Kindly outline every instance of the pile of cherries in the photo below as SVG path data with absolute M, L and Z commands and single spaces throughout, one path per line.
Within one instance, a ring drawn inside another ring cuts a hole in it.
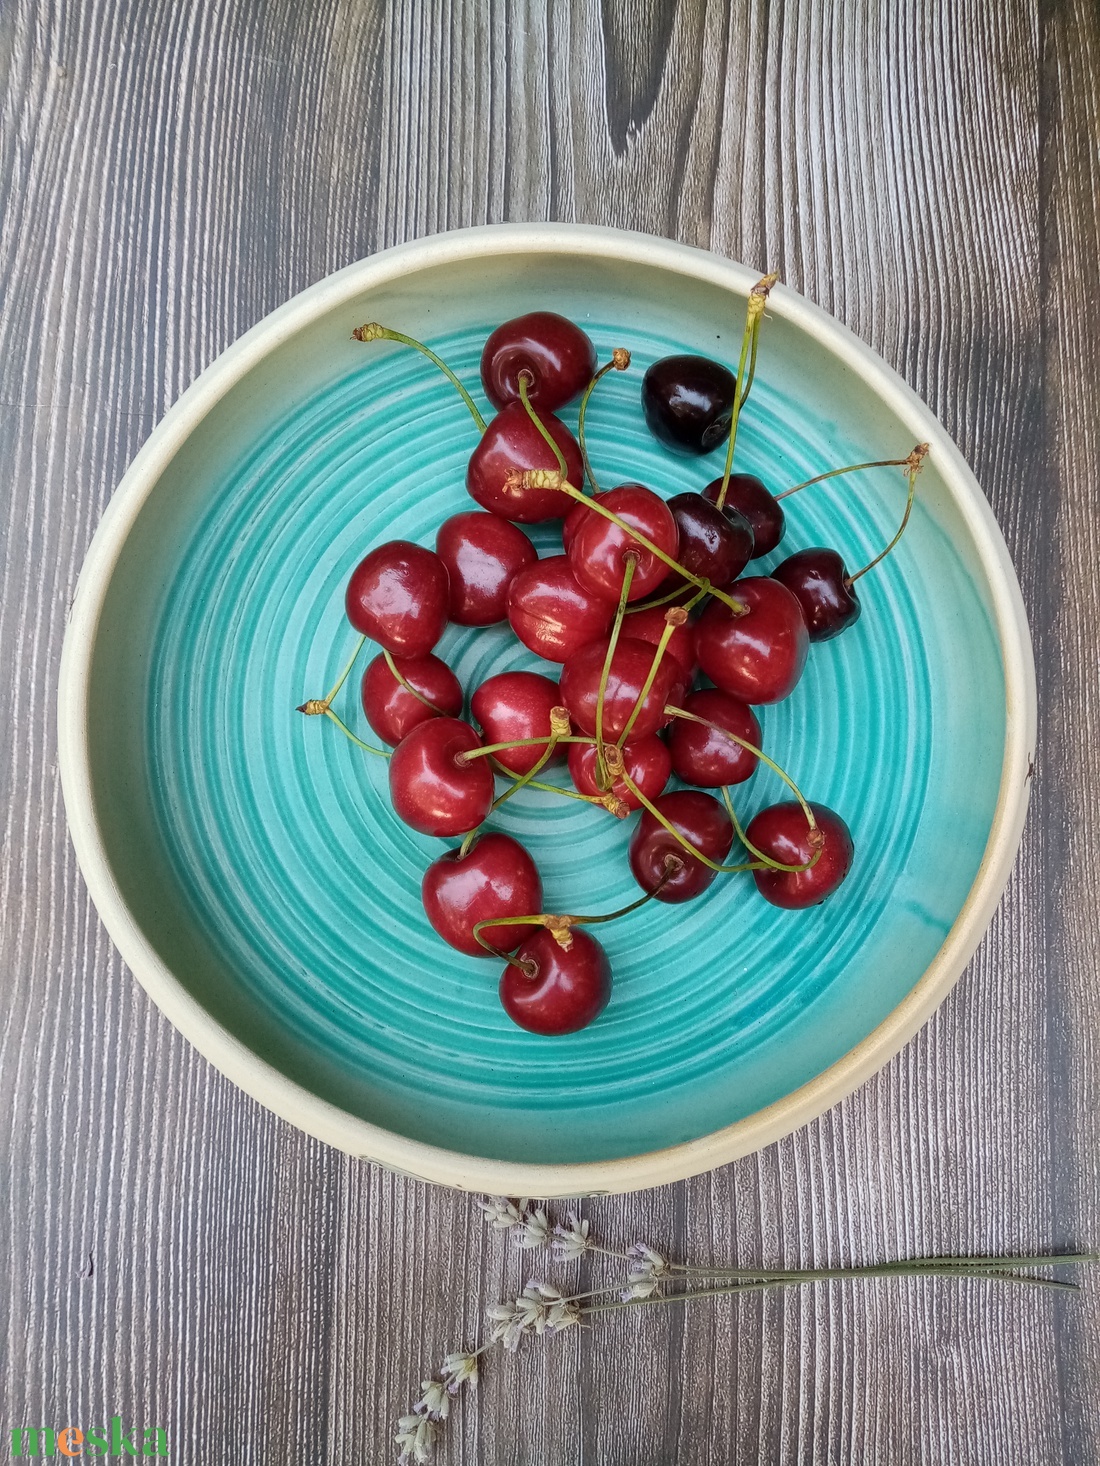
M 721 871 L 749 871 L 765 900 L 790 909 L 818 904 L 840 885 L 852 864 L 852 836 L 839 814 L 806 800 L 762 751 L 754 706 L 786 699 L 800 679 L 811 641 L 833 637 L 861 612 L 852 581 L 835 550 L 800 550 L 769 575 L 742 575 L 751 560 L 772 551 L 785 533 L 783 507 L 756 476 L 730 473 L 737 422 L 748 393 L 768 279 L 751 298 L 739 373 L 699 356 L 670 356 L 648 368 L 641 393 L 645 419 L 658 439 L 681 453 L 704 454 L 727 441 L 726 472 L 701 490 L 665 498 L 636 482 L 597 492 L 584 446 L 584 417 L 592 389 L 607 370 L 630 364 L 621 349 L 601 370 L 589 336 L 560 315 L 540 310 L 503 324 L 488 337 L 481 359 L 481 383 L 496 412 L 488 424 L 451 370 L 423 345 L 375 323 L 354 333 L 357 339 L 403 341 L 426 353 L 460 390 L 482 435 L 469 460 L 465 485 L 478 508 L 456 514 L 439 526 L 434 550 L 400 539 L 378 546 L 355 567 L 346 589 L 346 611 L 353 628 L 382 647 L 362 677 L 362 706 L 371 729 L 389 747 L 389 786 L 396 814 L 427 836 L 465 838 L 429 865 L 421 886 L 425 914 L 442 939 L 464 954 L 508 959 L 498 988 L 505 1011 L 523 1028 L 545 1035 L 573 1032 L 595 1019 L 610 997 L 611 975 L 605 951 L 586 928 L 652 900 L 678 904 L 702 894 Z M 588 801 L 603 818 L 641 813 L 629 840 L 629 864 L 643 895 L 624 911 L 596 917 L 544 913 L 540 875 L 528 851 L 510 835 L 483 828 L 490 813 L 524 785 Z M 471 691 L 467 719 L 460 681 L 434 650 L 446 626 L 487 627 L 506 620 L 523 645 L 553 667 L 496 674 Z M 762 760 L 785 780 L 795 797 L 765 808 L 742 830 L 727 790 L 747 779 Z M 541 559 L 520 525 L 561 521 L 563 551 Z M 573 790 L 542 784 L 534 776 L 552 764 L 566 763 Z M 583 393 L 578 438 L 555 414 Z M 302 711 L 329 715 L 336 686 L 328 698 L 303 704 Z M 739 863 L 726 864 L 736 837 L 747 853 Z M 672 775 L 689 787 L 665 792 Z

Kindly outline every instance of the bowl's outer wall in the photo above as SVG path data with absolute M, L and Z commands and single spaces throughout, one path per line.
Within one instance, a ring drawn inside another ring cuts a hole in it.
M 124 955 L 167 1013 L 220 1067 L 280 1113 L 347 1150 L 450 1184 L 546 1194 L 630 1188 L 698 1171 L 774 1137 L 823 1108 L 889 1057 L 947 990 L 981 935 L 1008 873 L 1026 808 L 1026 762 L 1033 736 L 1034 700 L 1026 626 L 1002 541 L 966 468 L 917 400 L 858 343 L 803 302 L 778 291 L 767 329 L 768 381 L 781 390 L 817 394 L 815 415 L 840 442 L 932 438 L 933 454 L 921 482 L 921 503 L 958 550 L 1000 642 L 1005 665 L 1006 740 L 989 752 L 1004 773 L 993 831 L 970 901 L 928 972 L 873 1033 L 824 1008 L 848 1057 L 794 1092 L 716 1133 L 639 1156 L 551 1166 L 489 1161 L 405 1138 L 345 1110 L 371 1112 L 369 1092 L 356 1105 L 311 1077 L 311 1055 L 252 999 L 181 901 L 150 802 L 145 742 L 150 638 L 133 632 L 156 625 L 181 547 L 203 505 L 239 457 L 243 435 L 253 441 L 307 395 L 357 369 L 364 349 L 349 340 L 351 325 L 376 317 L 432 339 L 528 309 L 532 299 L 575 311 L 578 298 L 598 302 L 601 317 L 711 351 L 717 334 L 741 314 L 736 298 L 752 282 L 748 272 L 680 247 L 589 231 L 472 231 L 419 244 L 352 268 L 277 313 L 209 371 L 150 441 L 109 511 L 81 582 L 66 649 L 62 691 L 62 765 L 74 839 L 96 901 Z M 637 259 L 600 257 L 617 249 Z

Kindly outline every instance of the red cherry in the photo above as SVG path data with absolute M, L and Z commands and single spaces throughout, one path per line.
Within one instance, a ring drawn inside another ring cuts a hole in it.
M 538 871 L 527 849 L 508 835 L 494 832 L 479 836 L 464 854 L 457 850 L 448 851 L 429 866 L 422 881 L 422 901 L 432 928 L 452 947 L 470 956 L 491 956 L 473 935 L 473 926 L 480 921 L 538 913 L 542 908 L 542 889 Z M 535 924 L 488 927 L 481 935 L 497 952 L 509 952 L 539 929 Z
M 398 656 L 423 657 L 433 649 L 446 624 L 449 593 L 447 571 L 439 557 L 432 551 L 407 541 L 397 540 L 386 543 L 369 553 L 352 572 L 346 592 L 346 611 L 352 626 Z
M 642 384 L 642 404 L 647 423 L 656 438 L 678 451 L 700 454 L 711 451 L 729 434 L 737 381 L 727 368 L 707 358 L 681 354 L 660 359 L 647 369 Z
M 567 556 L 561 555 L 543 559 L 519 572 L 510 584 L 508 596 L 508 620 L 519 640 L 529 649 L 549 661 L 561 663 L 589 642 L 606 635 L 614 615 L 614 609 L 606 600 L 582 588 L 573 576 Z
M 484 744 L 492 744 L 547 736 L 551 730 L 551 709 L 562 704 L 558 684 L 549 678 L 530 671 L 511 671 L 490 677 L 474 692 L 471 701 L 471 714 L 482 730 Z M 499 752 L 494 756 L 500 764 L 519 777 L 527 773 L 541 757 L 545 749 L 537 744 Z M 551 761 L 560 763 L 565 752 L 556 750 Z
M 635 706 L 653 662 L 654 649 L 649 643 L 621 636 L 615 649 L 607 682 L 603 708 L 603 737 L 613 742 L 620 737 Z M 594 737 L 596 730 L 596 713 L 601 675 L 608 645 L 606 638 L 586 646 L 569 658 L 563 666 L 560 682 L 561 698 L 575 725 L 582 732 Z M 663 708 L 682 694 L 684 685 L 680 665 L 674 658 L 664 657 L 659 665 L 656 676 L 631 730 L 631 740 L 637 740 L 655 732 L 670 720 Z
M 468 492 L 483 508 L 504 518 L 522 523 L 535 523 L 563 517 L 570 512 L 575 501 L 561 490 L 508 487 L 507 476 L 513 470 L 543 469 L 558 470 L 558 464 L 554 454 L 521 403 L 509 403 L 491 420 L 469 460 L 466 481 Z M 578 488 L 582 482 L 583 466 L 578 445 L 565 425 L 551 413 L 542 410 L 537 414 L 565 457 L 567 482 Z
M 719 787 L 744 781 L 754 772 L 758 761 L 756 756 L 716 731 L 685 719 L 675 718 L 669 737 L 669 744 L 672 766 L 678 778 L 688 783 L 703 787 Z M 750 707 L 717 689 L 703 689 L 688 696 L 682 705 L 684 710 L 717 724 L 758 747 L 762 744 L 759 724 Z
M 403 821 L 423 834 L 443 837 L 464 834 L 477 827 L 487 815 L 494 798 L 494 777 L 487 757 L 464 759 L 462 755 L 482 745 L 471 725 L 456 718 L 433 718 L 414 727 L 396 747 L 389 762 L 389 786 L 395 811 Z
M 452 622 L 465 626 L 486 626 L 506 620 L 508 586 L 516 574 L 537 559 L 537 552 L 521 529 L 496 515 L 477 510 L 453 515 L 440 526 L 436 539 L 436 551 L 447 570 L 449 579 L 449 615 Z
M 583 331 L 563 316 L 547 311 L 535 311 L 511 320 L 496 328 L 488 338 L 481 357 L 481 378 L 485 392 L 495 408 L 502 409 L 506 404 L 520 399 L 519 378 L 521 371 L 529 375 L 528 398 L 531 403 L 553 412 L 584 390 L 597 371 L 597 357 L 593 344 Z
M 611 993 L 611 968 L 602 946 L 582 928 L 573 927 L 571 945 L 565 950 L 545 927 L 522 944 L 515 956 L 527 971 L 510 963 L 501 976 L 499 994 L 507 1015 L 521 1027 L 535 1034 L 554 1036 L 577 1031 L 592 1022 L 605 1009 Z
M 636 561 L 628 599 L 632 601 L 643 599 L 663 581 L 669 569 L 663 561 L 617 525 L 585 506 L 577 504 L 578 517 L 569 527 L 567 553 L 575 578 L 583 587 L 614 602 L 620 599 L 627 559 L 632 557 Z M 668 506 L 657 494 L 638 484 L 625 484 L 596 496 L 595 500 L 644 535 L 672 559 L 676 558 L 678 546 L 676 523 Z
M 655 899 L 674 904 L 692 899 L 707 889 L 717 874 L 693 855 L 648 811 L 644 811 L 631 839 L 629 849 L 630 866 L 636 880 L 644 890 L 655 893 Z M 663 794 L 654 805 L 694 847 L 716 863 L 723 863 L 732 846 L 734 831 L 727 812 L 714 797 L 694 789 Z M 676 858 L 680 863 L 662 886 L 670 858 Z
M 671 757 L 668 747 L 658 735 L 652 734 L 624 745 L 621 751 L 626 772 L 645 797 L 654 801 L 665 789 L 672 771 Z M 599 788 L 596 780 L 597 757 L 595 744 L 573 744 L 569 746 L 568 765 L 574 786 L 580 793 L 598 797 L 606 792 Z M 643 807 L 640 801 L 620 776 L 613 780 L 610 792 L 632 810 Z
M 772 573 L 772 577 L 787 587 L 797 599 L 803 614 L 811 642 L 828 640 L 844 631 L 858 619 L 861 613 L 861 604 L 848 578 L 844 562 L 835 550 L 824 547 L 814 547 L 797 552 L 780 563 Z
M 632 638 L 645 641 L 654 646 L 658 645 L 666 627 L 665 615 L 670 606 L 662 605 L 642 610 L 629 612 L 624 623 L 624 631 Z M 685 686 L 690 686 L 697 669 L 693 624 L 689 621 L 677 627 L 666 645 L 666 655 L 674 656 L 683 671 Z
M 416 658 L 394 657 L 394 663 L 405 680 L 435 707 L 430 707 L 405 688 L 392 673 L 383 655 L 378 655 L 368 666 L 362 678 L 361 695 L 364 712 L 373 731 L 387 744 L 396 745 L 418 724 L 438 716 L 455 716 L 462 711 L 463 693 L 457 677 L 445 663 L 433 655 Z
M 748 520 L 734 510 L 721 511 L 701 494 L 687 492 L 675 496 L 667 503 L 676 523 L 679 539 L 679 553 L 675 557 L 684 568 L 696 576 L 708 578 L 715 587 L 723 588 L 739 576 L 753 554 L 754 546 L 753 532 Z M 677 577 L 671 576 L 670 583 L 676 583 Z
M 744 702 L 757 705 L 777 702 L 788 696 L 800 678 L 808 652 L 809 636 L 797 599 L 782 584 L 765 576 L 738 580 L 729 592 L 748 607 L 748 613 L 738 617 L 722 602 L 713 599 L 694 628 L 696 651 L 701 669 L 718 687 Z
M 825 806 L 811 802 L 810 806 L 817 821 L 821 853 L 815 864 L 805 871 L 788 872 L 765 869 L 752 872 L 758 889 L 771 904 L 788 909 L 801 909 L 821 903 L 842 883 L 851 866 L 854 848 L 849 828 L 841 817 Z M 798 803 L 791 801 L 764 808 L 751 822 L 746 832 L 747 839 L 760 850 L 781 863 L 791 865 L 805 864 L 811 859 L 815 845 L 804 811 Z
M 785 516 L 782 506 L 758 477 L 745 474 L 731 474 L 722 512 L 732 516 L 733 511 L 748 521 L 754 536 L 754 548 L 752 558 L 760 558 L 775 549 L 782 539 L 785 531 Z M 705 498 L 716 503 L 721 490 L 722 478 L 717 478 L 702 491 Z

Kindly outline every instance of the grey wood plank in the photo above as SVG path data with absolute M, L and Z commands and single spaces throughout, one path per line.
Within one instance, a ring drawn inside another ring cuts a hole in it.
M 503 218 L 572 218 L 656 231 L 774 268 L 868 339 L 929 400 L 975 465 L 1012 546 L 1034 625 L 1046 714 L 1029 833 L 1011 888 L 978 959 L 928 1027 L 880 1076 L 816 1123 L 762 1154 L 674 1188 L 583 1204 L 599 1234 L 620 1244 L 642 1236 L 691 1260 L 858 1261 L 915 1252 L 1083 1245 L 1098 1239 L 1096 1043 L 1096 669 L 1097 93 L 1100 23 L 1086 0 L 1005 6 L 691 0 L 464 0 L 376 2 L 17 0 L 0 17 L 0 291 L 0 452 L 11 490 L 1 502 L 0 658 L 12 673 L 0 682 L 0 970 L 8 997 L 0 1030 L 4 1248 L 11 1280 L 0 1296 L 6 1396 L 0 1424 L 126 1417 L 167 1427 L 179 1458 L 201 1462 L 388 1460 L 393 1422 L 443 1351 L 476 1338 L 484 1305 L 520 1288 L 536 1264 L 484 1230 L 471 1202 L 336 1156 L 257 1109 L 176 1038 L 120 965 L 90 908 L 66 840 L 53 751 L 53 693 L 65 613 L 83 552 L 114 482 L 165 406 L 241 331 L 303 285 L 380 246 L 443 228 Z M 973 1286 L 876 1284 L 630 1315 L 487 1367 L 481 1391 L 458 1408 L 439 1459 L 458 1462 L 1086 1462 L 1100 1459 L 1096 1285 L 1067 1303 Z

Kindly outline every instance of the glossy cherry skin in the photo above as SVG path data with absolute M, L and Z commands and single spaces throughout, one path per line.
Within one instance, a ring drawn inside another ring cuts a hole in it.
M 820 832 L 821 854 L 812 868 L 799 872 L 756 870 L 753 874 L 758 890 L 771 904 L 788 909 L 801 909 L 819 904 L 837 889 L 848 873 L 853 859 L 854 847 L 850 831 L 842 818 L 828 807 L 810 802 Z M 797 802 L 791 801 L 770 806 L 759 813 L 750 823 L 746 831 L 747 838 L 760 850 L 785 865 L 806 864 L 812 857 L 814 846 L 805 814 Z
M 624 633 L 635 639 L 643 640 L 654 646 L 658 645 L 666 627 L 665 615 L 670 606 L 664 605 L 642 610 L 629 612 L 624 621 Z M 675 628 L 666 646 L 665 656 L 674 656 L 684 674 L 684 686 L 689 686 L 697 669 L 694 640 L 694 627 L 690 620 Z
M 603 737 L 612 743 L 620 737 L 632 713 L 653 662 L 654 647 L 646 642 L 620 636 L 612 659 L 603 706 Z M 599 685 L 609 641 L 602 639 L 586 646 L 569 658 L 563 666 L 560 682 L 561 698 L 576 728 L 584 734 L 595 736 Z M 682 695 L 684 688 L 681 668 L 674 658 L 664 657 L 629 736 L 634 741 L 656 732 L 670 720 L 663 707 Z
M 469 956 L 492 957 L 473 935 L 473 926 L 480 921 L 539 913 L 542 909 L 542 889 L 539 873 L 528 851 L 517 841 L 503 833 L 492 832 L 479 836 L 464 855 L 458 850 L 449 851 L 434 862 L 425 873 L 422 884 L 422 902 L 433 929 L 451 946 Z M 512 950 L 540 929 L 536 925 L 520 924 L 488 928 L 481 935 L 498 953 Z
M 717 874 L 683 847 L 671 833 L 648 811 L 644 811 L 630 841 L 629 858 L 632 873 L 643 890 L 656 893 L 656 900 L 675 904 L 692 899 L 709 887 Z M 732 845 L 734 830 L 726 809 L 712 796 L 693 789 L 666 793 L 653 803 L 696 849 L 718 864 L 724 863 Z M 658 892 L 658 886 L 666 872 L 666 861 L 671 856 L 682 862 Z
M 802 610 L 811 642 L 828 640 L 844 631 L 858 619 L 861 613 L 861 604 L 853 588 L 848 582 L 846 569 L 840 555 L 832 548 L 816 547 L 797 552 L 783 561 L 772 573 L 772 577 L 787 587 L 796 598 Z
M 418 724 L 439 716 L 455 716 L 461 713 L 463 701 L 462 687 L 452 670 L 435 655 L 416 658 L 394 657 L 394 663 L 406 681 L 435 707 L 430 707 L 403 686 L 394 676 L 382 654 L 371 661 L 362 677 L 361 690 L 362 705 L 369 725 L 382 741 L 392 746 L 397 745 Z
M 562 704 L 558 684 L 545 676 L 529 671 L 511 671 L 490 677 L 476 689 L 471 700 L 471 714 L 481 729 L 485 744 L 549 736 L 551 709 Z M 544 748 L 536 744 L 500 752 L 494 755 L 499 763 L 516 775 L 526 774 L 541 758 Z M 565 758 L 563 749 L 554 753 L 550 762 L 560 762 Z
M 370 552 L 353 571 L 346 590 L 345 607 L 351 625 L 395 655 L 410 657 L 423 657 L 433 649 L 447 623 L 449 588 L 446 567 L 434 552 L 407 541 L 396 540 L 387 543 Z
M 485 509 L 506 519 L 522 523 L 535 523 L 565 517 L 576 502 L 568 495 L 557 489 L 507 487 L 507 476 L 511 470 L 558 469 L 557 459 L 521 403 L 509 403 L 489 423 L 469 461 L 466 480 L 468 493 Z M 582 482 L 583 466 L 579 448 L 568 428 L 551 413 L 541 410 L 537 413 L 564 455 L 568 483 L 579 488 Z
M 715 788 L 744 781 L 755 771 L 758 757 L 717 731 L 685 719 L 675 718 L 669 734 L 669 746 L 672 766 L 678 778 L 687 783 L 706 788 Z M 757 720 L 750 707 L 717 689 L 703 689 L 689 695 L 682 705 L 684 710 L 715 723 L 757 747 L 761 747 L 761 731 Z
M 665 579 L 669 569 L 661 559 L 618 526 L 595 511 L 577 503 L 570 520 L 567 554 L 574 576 L 583 587 L 615 603 L 620 599 L 628 556 L 636 561 L 628 596 L 629 602 L 644 599 Z M 626 484 L 597 495 L 595 500 L 645 536 L 671 559 L 676 559 L 679 540 L 675 521 L 667 503 L 656 494 L 639 484 Z
M 598 363 L 595 348 L 586 333 L 566 318 L 553 312 L 535 311 L 506 322 L 493 331 L 486 342 L 481 359 L 481 378 L 486 395 L 497 410 L 520 398 L 519 376 L 522 371 L 529 373 L 528 398 L 532 404 L 554 412 L 581 393 L 595 375 Z
M 679 538 L 679 553 L 675 558 L 692 574 L 709 579 L 712 584 L 724 588 L 741 573 L 754 551 L 753 531 L 747 519 L 735 511 L 728 513 L 721 511 L 701 494 L 687 492 L 674 496 L 667 504 L 676 522 Z M 670 589 L 676 578 L 670 577 Z
M 581 587 L 573 575 L 566 555 L 544 558 L 518 573 L 510 585 L 508 596 L 508 620 L 517 637 L 530 650 L 549 661 L 562 663 L 588 643 L 606 635 L 615 614 L 615 608 L 605 599 Z
M 642 405 L 648 426 L 657 438 L 668 446 L 687 453 L 704 454 L 718 446 L 729 434 L 736 387 L 735 377 L 722 365 L 704 357 L 691 355 L 673 355 L 655 362 L 645 373 L 642 386 Z
M 729 593 L 749 608 L 746 615 L 735 616 L 725 603 L 713 599 L 695 627 L 696 652 L 701 669 L 718 687 L 741 701 L 756 705 L 778 702 L 790 694 L 802 674 L 809 646 L 809 637 L 798 601 L 782 584 L 765 576 L 738 580 Z
M 785 516 L 782 506 L 757 476 L 744 474 L 731 474 L 722 512 L 729 514 L 734 511 L 748 521 L 754 536 L 754 548 L 752 558 L 762 557 L 776 548 L 782 539 L 785 531 Z M 716 504 L 721 490 L 722 478 L 717 478 L 702 491 L 705 498 Z
M 389 763 L 389 786 L 395 811 L 403 821 L 423 834 L 444 837 L 464 834 L 477 827 L 487 815 L 494 798 L 494 776 L 487 756 L 466 760 L 461 755 L 481 746 L 480 738 L 469 724 L 456 718 L 433 718 L 414 727 L 394 750 Z
M 528 973 L 510 963 L 500 978 L 499 997 L 509 1017 L 521 1027 L 535 1034 L 555 1036 L 574 1032 L 587 1026 L 603 1011 L 611 995 L 611 967 L 602 946 L 581 927 L 573 927 L 570 949 L 563 949 L 550 932 L 543 928 L 521 945 L 515 957 L 527 967 Z
M 664 791 L 672 771 L 671 756 L 667 745 L 658 735 L 652 734 L 640 739 L 632 739 L 622 749 L 625 770 L 633 782 L 647 798 L 653 801 Z M 569 746 L 568 766 L 575 788 L 581 793 L 597 797 L 603 794 L 596 781 L 597 763 L 595 744 L 573 744 Z M 631 811 L 641 808 L 641 803 L 620 776 L 613 781 L 610 792 L 623 802 Z
M 507 591 L 513 577 L 537 559 L 537 552 L 523 531 L 508 521 L 488 512 L 470 511 L 452 516 L 440 526 L 436 539 L 436 551 L 447 570 L 449 581 L 449 617 L 452 622 L 465 626 L 487 626 L 504 621 L 507 616 Z

